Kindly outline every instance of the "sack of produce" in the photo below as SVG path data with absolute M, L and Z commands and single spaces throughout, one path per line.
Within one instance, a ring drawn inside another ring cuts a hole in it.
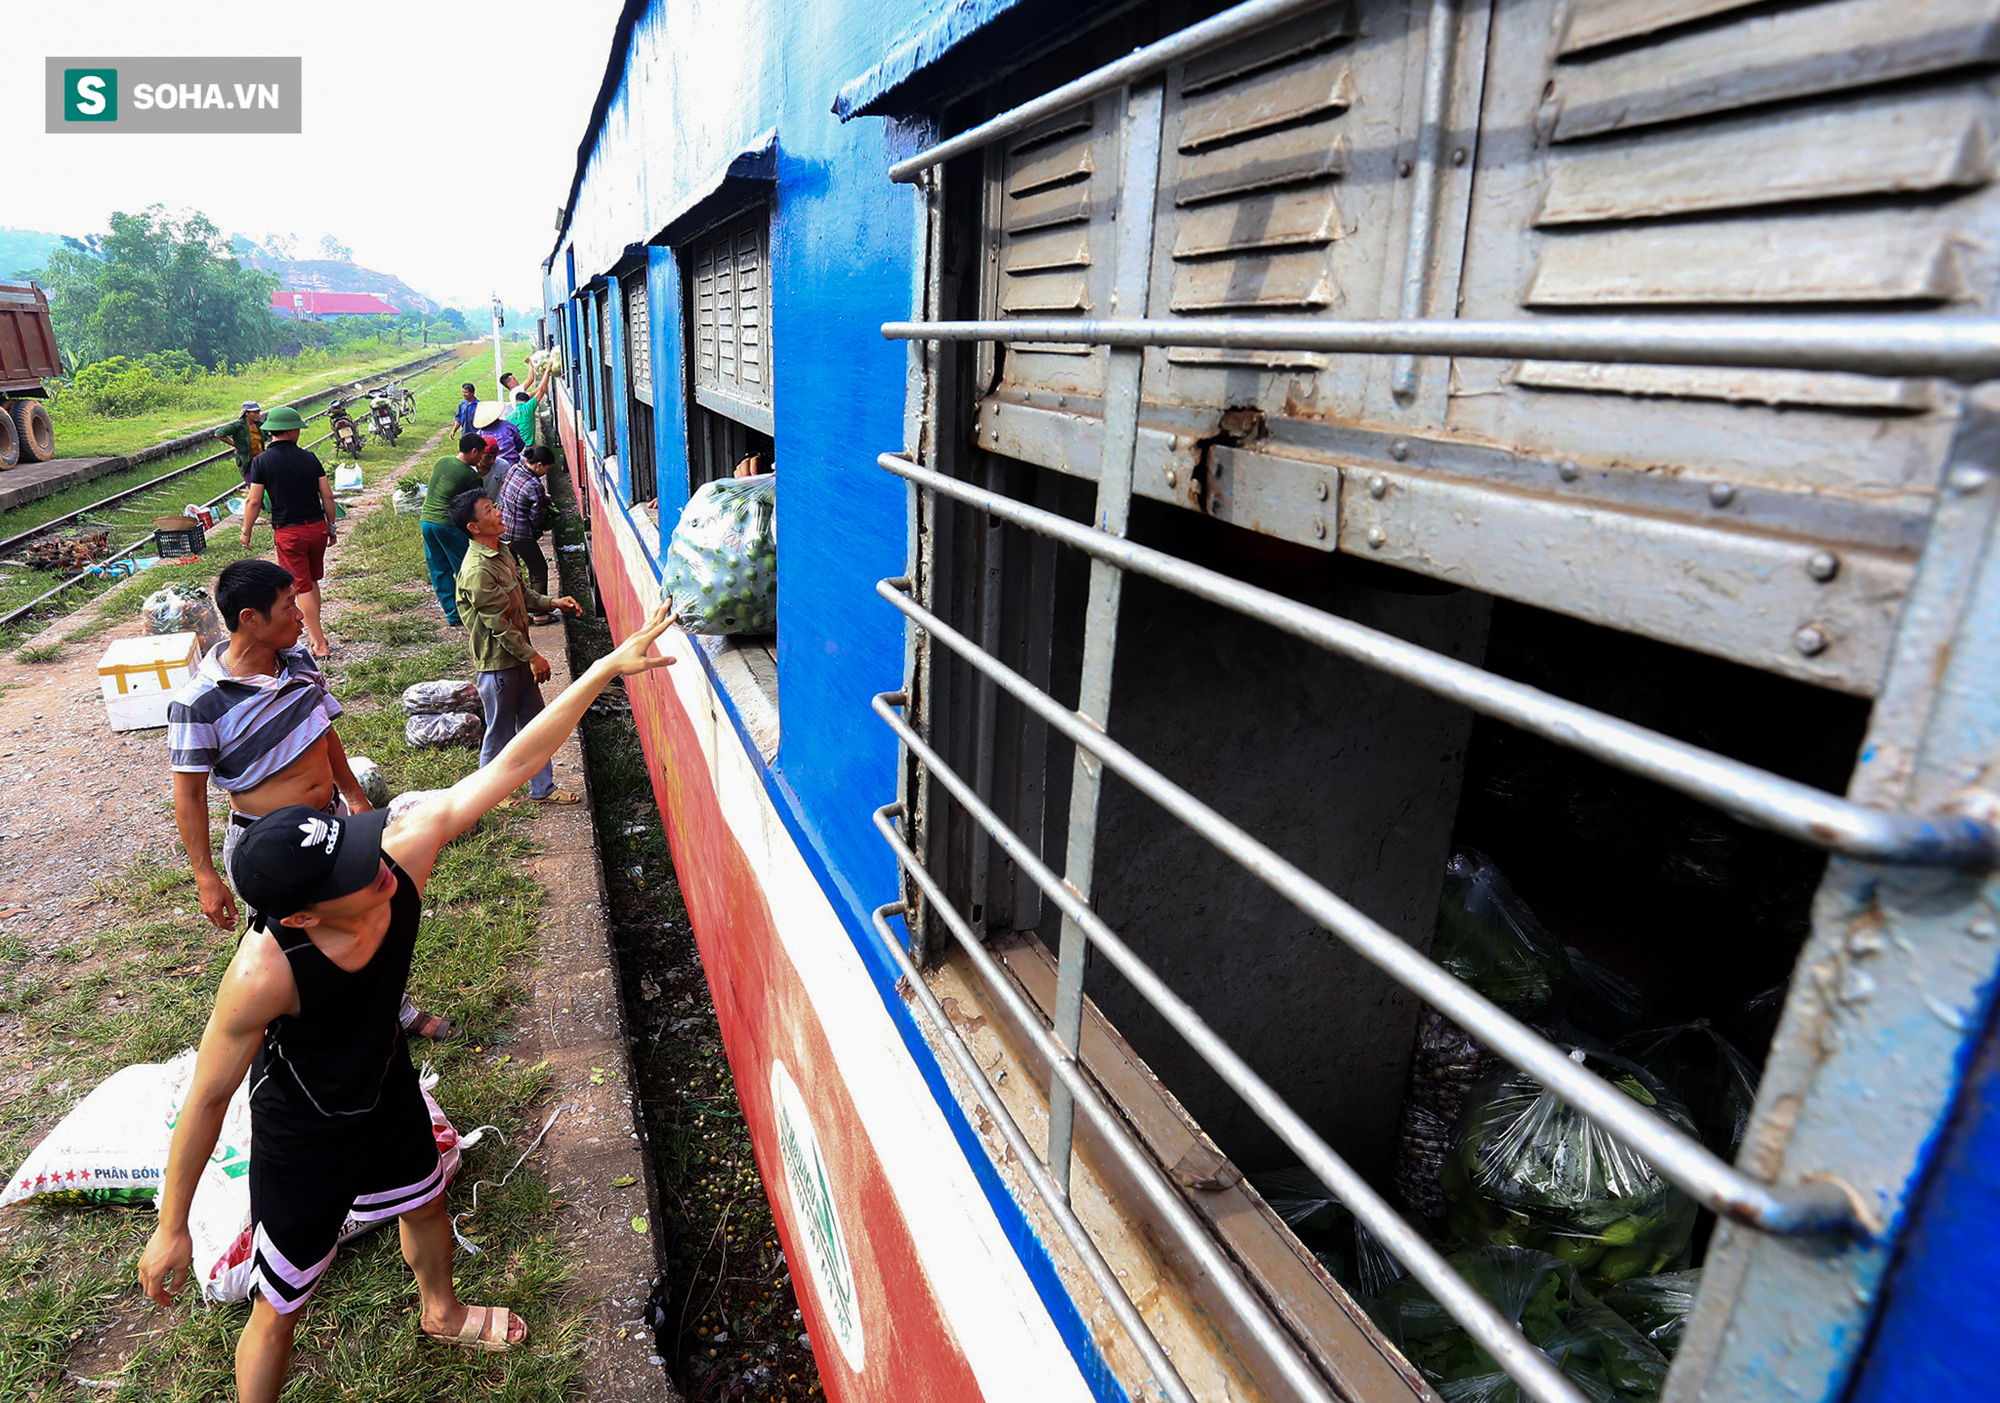
M 1500 1246 L 1525 1246 L 1548 1252 L 1577 1269 L 1587 1285 L 1607 1285 L 1685 1265 L 1696 1214 L 1695 1202 L 1665 1180 L 1635 1151 L 1581 1115 L 1525 1073 L 1508 1068 L 1484 1080 L 1468 1098 L 1454 1134 L 1442 1177 L 1450 1234 L 1459 1241 Z M 1567 1047 L 1568 1056 L 1690 1135 L 1696 1129 L 1677 1099 L 1644 1069 L 1624 1058 Z
M 1656 1403 L 1667 1374 L 1667 1360 L 1640 1332 L 1591 1294 L 1571 1267 L 1545 1253 L 1518 1247 L 1488 1247 L 1449 1255 L 1446 1262 L 1536 1346 L 1586 1396 L 1600 1403 Z M 1485 1350 L 1413 1280 L 1404 1280 L 1387 1289 L 1370 1307 L 1370 1313 L 1396 1347 L 1450 1403 L 1525 1403 L 1526 1396 Z
M 1621 1282 L 1605 1290 L 1601 1297 L 1603 1304 L 1621 1316 L 1670 1360 L 1677 1352 L 1701 1277 L 1701 1269 L 1695 1268 Z
M 386 807 L 390 801 L 389 787 L 385 776 L 379 766 L 366 756 L 356 756 L 349 759 L 350 768 L 369 803 L 376 808 Z
M 402 694 L 402 704 L 407 716 L 433 715 L 456 712 L 471 715 L 483 715 L 482 707 L 475 680 L 443 679 L 416 683 L 406 688 Z
M 1584 957 L 1579 950 L 1569 946 L 1566 951 L 1572 973 L 1565 1017 L 1572 1026 L 1609 1044 L 1658 1022 L 1638 987 L 1608 967 Z
M 1756 1096 L 1758 1073 L 1736 1047 L 1702 1019 L 1689 1023 L 1660 1026 L 1633 1033 L 1617 1043 L 1616 1051 L 1634 1061 L 1660 1081 L 1686 1107 L 1705 1144 L 1714 1154 L 1732 1161 L 1743 1138 Z
M 1544 928 L 1487 857 L 1470 849 L 1456 854 L 1447 864 L 1432 957 L 1443 968 L 1490 1000 L 1523 1018 L 1562 1007 L 1571 976 L 1567 952 Z
M 399 487 L 392 497 L 393 511 L 400 515 L 415 515 L 421 512 L 427 493 L 427 485 L 422 483 L 408 483 Z
M 194 1054 L 191 1049 L 167 1063 L 127 1065 L 92 1090 L 37 1144 L 0 1193 L 0 1207 L 34 1197 L 58 1204 L 152 1203 L 163 1178 L 172 1130 L 171 1108 L 178 1104 L 193 1073 Z
M 1525 1021 L 1542 1025 L 1567 994 L 1570 972 L 1566 951 L 1541 925 L 1485 855 L 1466 849 L 1447 863 L 1432 956 L 1443 968 Z M 1446 1208 L 1439 1182 L 1450 1136 L 1468 1092 L 1499 1063 L 1460 1028 L 1432 1008 L 1420 1009 L 1397 1146 L 1394 1175 L 1398 1193 L 1406 1208 L 1435 1233 L 1442 1231 Z
M 775 473 L 706 483 L 689 501 L 671 537 L 661 585 L 683 630 L 698 634 L 766 634 L 776 629 L 776 594 Z
M 217 607 L 206 589 L 192 584 L 168 585 L 148 596 L 142 605 L 142 614 L 148 634 L 157 636 L 185 632 L 196 632 L 203 656 L 227 641 L 227 630 Z
M 411 716 L 406 723 L 406 741 L 412 748 L 440 748 L 456 745 L 477 746 L 483 738 L 483 719 L 479 716 L 456 712 Z
M 405 815 L 427 802 L 449 792 L 447 789 L 406 791 L 395 796 L 388 804 L 391 825 L 401 821 Z

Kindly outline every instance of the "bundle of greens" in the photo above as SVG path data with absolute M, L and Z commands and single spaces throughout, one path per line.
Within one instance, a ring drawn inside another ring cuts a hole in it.
M 1580 1391 L 1597 1403 L 1655 1403 L 1668 1369 L 1666 1358 L 1633 1327 L 1594 1297 L 1571 1267 L 1545 1253 L 1518 1247 L 1488 1247 L 1451 1254 L 1446 1262 L 1555 1364 Z M 1484 1349 L 1412 1279 L 1391 1285 L 1370 1307 L 1370 1313 L 1399 1350 L 1449 1403 L 1525 1403 L 1525 1394 Z
M 1451 1236 L 1465 1242 L 1537 1248 L 1573 1266 L 1589 1285 L 1607 1285 L 1686 1264 L 1697 1206 L 1627 1145 L 1596 1126 L 1526 1074 L 1509 1069 L 1488 1078 L 1468 1098 L 1445 1163 L 1442 1184 Z M 1568 1047 L 1569 1056 L 1689 1134 L 1696 1130 L 1682 1106 L 1652 1075 L 1624 1058 Z
M 661 585 L 683 629 L 696 634 L 766 634 L 776 629 L 776 589 L 775 474 L 706 483 L 690 500 L 671 536 Z
M 1701 1270 L 1697 1268 L 1628 1280 L 1608 1288 L 1601 1297 L 1604 1305 L 1616 1312 L 1658 1348 L 1670 1360 L 1678 1349 L 1701 1277 Z
M 1654 1027 L 1627 1036 L 1616 1044 L 1616 1050 L 1641 1065 L 1686 1105 L 1705 1145 L 1717 1155 L 1733 1161 L 1742 1140 L 1755 1101 L 1758 1073 L 1738 1050 L 1704 1019 L 1685 1024 Z

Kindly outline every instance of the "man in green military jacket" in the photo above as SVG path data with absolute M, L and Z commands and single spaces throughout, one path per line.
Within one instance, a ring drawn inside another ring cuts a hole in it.
M 234 451 L 238 470 L 247 485 L 252 461 L 267 447 L 267 437 L 261 428 L 263 417 L 260 403 L 254 401 L 245 401 L 239 418 L 215 431 L 212 436 L 230 444 Z

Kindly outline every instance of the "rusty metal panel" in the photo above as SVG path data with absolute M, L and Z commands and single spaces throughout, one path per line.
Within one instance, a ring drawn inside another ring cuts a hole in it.
M 1920 413 L 1938 408 L 1938 396 L 1931 382 L 1837 373 L 1710 368 L 1591 364 L 1571 362 L 1527 361 L 1520 362 L 1510 382 L 1539 389 L 1562 389 L 1643 397 L 1666 397 L 1776 406 L 1798 406 Z
M 1912 97 L 1906 94 L 1674 129 L 1608 145 L 1594 144 L 1560 151 L 1551 158 L 1549 186 L 1536 220 L 1538 226 L 1683 214 L 1861 195 L 1881 195 L 1977 188 L 1995 176 L 1985 94 L 1960 88 Z
M 1743 108 L 1759 103 L 1845 90 L 2000 59 L 2000 0 L 1834 0 L 1830 3 L 1750 16 L 1736 24 L 1667 37 L 1659 43 L 1560 68 L 1554 76 L 1553 101 L 1560 111 L 1553 131 L 1557 141 Z
M 1249 136 L 1304 119 L 1340 113 L 1352 106 L 1354 87 L 1351 71 L 1346 63 L 1279 67 L 1186 99 L 1177 144 L 1182 152 L 1194 152 L 1225 142 L 1239 141 Z

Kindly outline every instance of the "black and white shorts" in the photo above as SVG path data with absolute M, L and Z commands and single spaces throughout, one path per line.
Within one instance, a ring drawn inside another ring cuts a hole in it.
M 350 1216 L 362 1223 L 380 1222 L 425 1205 L 444 1193 L 446 1181 L 427 1107 L 412 1070 L 400 1069 L 374 1112 L 339 1122 L 338 1136 L 312 1145 L 276 1130 L 266 1140 L 253 1114 L 249 1182 L 253 1235 L 251 1291 L 260 1292 L 277 1312 L 288 1315 L 303 1305 L 332 1261 L 342 1227 Z

